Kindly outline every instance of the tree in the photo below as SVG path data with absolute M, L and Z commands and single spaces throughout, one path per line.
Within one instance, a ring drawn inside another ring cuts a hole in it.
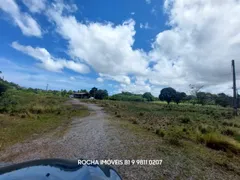
M 146 99 L 148 100 L 146 101 L 153 101 L 154 100 L 154 96 L 149 92 L 147 92 L 143 94 L 142 97 Z
M 159 98 L 161 101 L 167 101 L 168 104 L 175 99 L 176 95 L 176 90 L 170 87 L 162 89 L 160 93 Z
M 85 89 L 81 89 L 81 90 L 77 92 L 83 93 L 87 93 L 89 92 Z
M 186 93 L 182 92 L 176 92 L 176 94 L 174 100 L 178 105 L 180 102 L 181 101 L 186 97 L 187 97 Z
M 73 92 L 74 91 L 70 90 L 66 93 L 69 95 L 73 94 Z
M 223 93 L 219 93 L 221 94 L 218 94 L 216 100 L 215 99 L 216 104 L 221 106 L 226 107 L 229 105 L 232 105 L 230 103 L 232 99 L 230 97 Z
M 108 93 L 107 90 L 102 90 L 100 89 L 96 91 L 95 97 L 96 99 L 100 99 L 100 100 L 104 99 L 108 97 Z
M 99 90 L 95 87 L 94 87 L 89 91 L 90 97 L 94 97 L 95 99 L 96 93 L 96 92 Z
M 61 96 L 64 97 L 67 95 L 67 91 L 65 90 L 61 90 Z
M 196 97 L 197 95 L 197 102 L 202 105 L 205 105 L 207 102 L 207 98 L 208 100 L 207 95 L 207 94 L 203 92 L 197 92 Z
M 9 85 L 3 81 L 0 81 L 0 95 L 6 91 L 7 91 L 7 90 L 9 87 Z

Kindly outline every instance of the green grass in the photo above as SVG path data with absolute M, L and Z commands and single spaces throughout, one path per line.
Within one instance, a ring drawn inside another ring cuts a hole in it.
M 71 122 L 72 117 L 76 116 L 81 117 L 85 116 L 89 114 L 88 110 L 82 106 L 73 106 L 69 104 L 65 103 L 67 99 L 65 98 L 47 94 L 40 94 L 28 93 L 20 91 L 11 91 L 3 97 L 0 101 L 0 150 L 2 150 L 6 147 L 15 143 L 20 142 L 28 138 L 41 135 L 47 132 L 49 132 L 55 129 L 59 126 L 63 124 L 67 126 L 68 123 Z M 63 133 L 66 131 L 62 131 Z
M 111 114 L 120 119 L 129 121 L 133 124 L 140 126 L 155 133 L 160 137 L 173 144 L 180 145 L 180 140 L 195 142 L 195 144 L 204 144 L 208 148 L 215 150 L 218 150 L 236 153 L 238 154 L 238 149 L 240 146 L 239 142 L 240 138 L 240 117 L 233 117 L 232 113 L 232 109 L 215 106 L 195 106 L 187 104 L 181 105 L 172 104 L 168 105 L 164 103 L 131 102 L 110 101 L 104 100 L 106 101 L 91 101 L 101 105 Z M 202 139 L 202 141 L 198 141 L 200 136 Z M 218 145 L 222 147 L 217 148 Z M 212 146 L 211 144 L 217 143 Z

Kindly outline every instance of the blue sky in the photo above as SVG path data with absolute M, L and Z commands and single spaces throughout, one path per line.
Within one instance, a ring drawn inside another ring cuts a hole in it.
M 106 0 L 102 1 L 96 0 L 54 0 L 50 1 L 44 0 L 0 0 L 0 64 L 0 68 L 6 80 L 14 82 L 26 87 L 43 88 L 48 84 L 50 89 L 65 89 L 69 90 L 90 89 L 94 86 L 108 90 L 110 94 L 125 91 L 129 91 L 137 93 L 150 92 L 157 96 L 162 87 L 172 86 L 179 91 L 189 91 L 189 84 L 204 85 L 204 90 L 216 93 L 220 92 L 231 93 L 231 78 L 230 59 L 236 59 L 237 71 L 239 62 L 236 58 L 240 57 L 240 19 L 240 5 L 239 1 L 229 0 L 222 2 L 215 0 L 210 2 L 206 0 L 184 0 L 180 1 L 172 0 Z

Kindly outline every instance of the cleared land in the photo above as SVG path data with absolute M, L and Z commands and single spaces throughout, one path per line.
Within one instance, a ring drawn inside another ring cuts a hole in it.
M 232 117 L 231 110 L 223 108 L 186 105 L 178 106 L 173 104 L 169 106 L 164 104 L 126 102 L 110 101 L 93 101 L 89 104 L 73 99 L 67 103 L 74 107 L 78 107 L 87 106 L 90 113 L 89 116 L 82 118 L 75 118 L 67 125 L 61 126 L 50 133 L 45 133 L 39 138 L 18 143 L 5 149 L 0 155 L 0 161 L 5 162 L 19 162 L 39 158 L 98 159 L 163 159 L 162 166 L 114 166 L 124 179 L 134 180 L 149 179 L 240 179 L 239 135 L 239 119 Z M 60 137 L 55 135 L 60 133 Z M 64 130 L 62 134 L 62 127 Z
M 159 154 L 164 153 L 166 159 L 171 160 L 167 163 L 172 163 L 174 164 L 172 168 L 179 170 L 188 177 L 196 177 L 200 178 L 201 176 L 196 176 L 198 170 L 200 171 L 203 179 L 208 177 L 220 179 L 225 179 L 219 175 L 222 173 L 232 173 L 232 178 L 240 176 L 240 117 L 232 117 L 232 109 L 218 107 L 216 106 L 201 106 L 168 104 L 162 104 L 134 102 L 106 101 L 94 101 L 98 104 L 105 108 L 107 112 L 116 118 L 121 122 L 131 122 L 132 126 L 128 124 L 124 126 L 133 129 L 140 127 L 158 136 L 161 142 L 158 146 Z M 210 168 L 214 171 L 211 173 Z M 214 173 L 220 173 L 218 175 Z

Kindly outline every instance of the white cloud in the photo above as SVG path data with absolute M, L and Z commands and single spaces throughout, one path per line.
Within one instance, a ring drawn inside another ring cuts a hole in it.
M 157 16 L 157 12 L 156 7 L 153 7 L 151 10 L 151 14 L 155 15 L 156 16 Z
M 147 4 L 151 4 L 151 0 L 145 0 Z
M 98 82 L 103 82 L 105 80 L 103 78 L 99 77 L 96 79 Z
M 12 45 L 13 48 L 26 54 L 32 57 L 41 62 L 39 65 L 41 67 L 47 70 L 55 72 L 61 72 L 63 68 L 67 68 L 79 73 L 87 73 L 89 72 L 89 68 L 85 65 L 81 63 L 79 63 L 72 61 L 67 60 L 53 57 L 45 48 L 40 48 L 38 47 L 34 48 L 30 46 L 24 46 L 20 44 L 17 42 L 13 42 Z
M 217 92 L 225 91 L 227 87 L 225 85 L 231 83 L 231 60 L 236 59 L 236 64 L 237 72 L 240 71 L 240 59 L 237 59 L 240 55 L 240 17 L 240 1 L 232 0 L 186 0 L 182 1 L 172 0 L 166 0 L 164 5 L 165 9 L 169 16 L 169 24 L 172 28 L 158 34 L 153 44 L 153 49 L 150 53 L 151 58 L 155 60 L 156 64 L 148 77 L 152 84 L 161 85 L 172 86 L 176 88 L 188 89 L 188 84 L 204 84 L 207 90 L 213 89 Z M 240 79 L 240 74 L 236 77 Z M 217 87 L 221 87 L 221 89 L 215 88 Z
M 46 0 L 23 0 L 23 2 L 29 9 L 32 13 L 39 13 L 43 11 L 45 9 L 46 5 Z
M 76 78 L 72 76 L 69 78 L 69 79 L 73 81 L 77 79 Z
M 14 0 L 0 0 L 0 9 L 9 15 L 13 19 L 15 24 L 19 27 L 24 35 L 28 36 L 32 36 L 41 37 L 42 34 L 40 26 L 38 24 L 29 14 L 21 12 L 17 4 Z
M 99 73 L 100 77 L 103 79 L 112 80 L 125 84 L 129 85 L 130 83 L 131 85 L 131 80 L 128 76 L 122 75 L 111 75 Z
M 146 53 L 138 49 L 134 50 L 132 47 L 134 43 L 134 36 L 136 32 L 134 28 L 135 24 L 134 20 L 130 19 L 131 20 L 126 21 L 119 25 L 114 25 L 110 22 L 102 23 L 94 23 L 90 22 L 86 23 L 78 22 L 74 16 L 70 15 L 62 15 L 63 8 L 55 8 L 60 6 L 56 4 L 52 9 L 48 11 L 48 16 L 56 25 L 57 31 L 62 37 L 68 41 L 69 55 L 74 58 L 84 62 L 91 66 L 97 73 L 101 73 L 116 80 L 116 81 L 128 83 L 129 81 L 127 76 L 131 74 L 145 74 L 149 71 L 148 66 L 148 62 Z
M 147 21 L 145 24 L 140 23 L 140 28 L 143 29 L 151 29 L 151 28 L 148 23 Z
M 122 87 L 120 87 L 118 91 L 119 91 L 119 93 L 123 91 L 131 92 L 133 93 L 142 94 L 146 92 L 151 92 L 152 90 L 150 85 L 148 84 L 142 85 L 138 85 L 133 83 L 133 84 L 128 85 L 122 84 L 119 85 Z
M 135 15 L 135 12 L 131 12 L 131 15 Z
M 72 76 L 75 80 L 70 80 L 71 75 L 67 73 L 66 72 L 64 77 L 62 73 L 56 73 L 37 68 L 38 67 L 31 66 L 26 64 L 24 65 L 15 64 L 14 61 L 12 61 L 8 59 L 0 57 L 1 70 L 2 70 L 4 78 L 9 81 L 12 82 L 19 84 L 20 86 L 27 87 L 46 89 L 46 85 L 48 84 L 48 89 L 52 89 L 59 90 L 63 89 L 70 90 L 74 90 L 85 89 L 89 90 L 97 84 L 95 83 L 97 83 L 95 79 L 80 75 Z M 97 88 L 104 89 L 108 87 L 108 85 L 103 83 L 99 83 Z
M 60 71 L 64 68 L 68 68 L 83 73 L 90 70 L 84 64 L 91 66 L 99 75 L 98 82 L 102 82 L 105 80 L 112 80 L 121 83 L 119 90 L 129 91 L 138 93 L 146 91 L 150 91 L 157 95 L 162 87 L 171 86 L 175 88 L 179 91 L 188 91 L 190 84 L 204 84 L 206 91 L 217 92 L 230 92 L 229 86 L 231 86 L 231 58 L 236 60 L 236 72 L 240 71 L 240 60 L 237 59 L 240 55 L 240 18 L 240 1 L 232 0 L 178 0 L 166 0 L 164 4 L 164 9 L 170 18 L 167 24 L 169 29 L 159 33 L 152 44 L 152 49 L 148 54 L 140 49 L 134 49 L 135 21 L 131 19 L 118 25 L 113 24 L 110 22 L 101 23 L 93 22 L 80 22 L 71 13 L 77 10 L 76 5 L 67 5 L 59 3 L 51 5 L 46 11 L 48 17 L 56 26 L 56 31 L 68 42 L 68 53 L 74 61 L 68 61 L 64 59 L 54 58 L 45 48 L 34 48 L 30 46 L 23 46 L 15 42 L 11 46 L 33 57 L 41 62 L 41 66 L 52 71 Z M 16 8 L 9 9 L 4 11 L 12 15 L 16 10 L 21 13 L 16 4 Z M 149 24 L 140 24 L 140 28 L 149 28 Z M 149 66 L 150 59 L 155 62 L 151 69 Z M 152 13 L 157 14 L 155 6 Z M 237 78 L 240 79 L 240 73 L 237 73 Z M 2 3 L 0 7 L 4 9 Z M 15 2 L 8 0 L 7 2 Z

